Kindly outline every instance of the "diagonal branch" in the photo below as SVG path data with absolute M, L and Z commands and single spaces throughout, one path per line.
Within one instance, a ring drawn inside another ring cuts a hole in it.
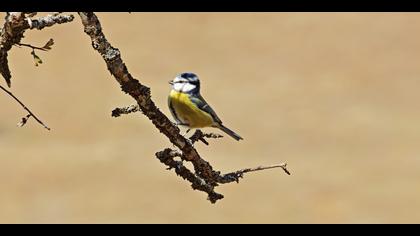
M 223 184 L 238 181 L 245 173 L 280 167 L 289 174 L 286 168 L 286 164 L 265 167 L 249 168 L 222 175 L 211 166 L 208 162 L 201 158 L 194 146 L 194 142 L 201 141 L 207 145 L 209 144 L 204 138 L 219 138 L 223 136 L 216 134 L 206 134 L 198 130 L 188 139 L 181 135 L 179 128 L 168 119 L 159 109 L 151 99 L 151 95 L 150 88 L 142 84 L 129 73 L 127 68 L 121 58 L 120 51 L 109 43 L 102 31 L 101 25 L 95 14 L 91 12 L 80 12 L 79 15 L 82 21 L 84 27 L 84 31 L 90 38 L 94 49 L 101 55 L 105 62 L 108 69 L 120 85 L 123 91 L 136 100 L 137 104 L 121 109 L 115 109 L 112 114 L 115 117 L 133 112 L 140 111 L 151 120 L 155 127 L 169 139 L 179 150 L 166 149 L 156 153 L 156 157 L 170 169 L 175 169 L 176 174 L 190 182 L 193 189 L 202 191 L 207 193 L 209 201 L 213 203 L 224 197 L 213 189 L 219 184 Z M 11 75 L 8 65 L 7 54 L 13 45 L 18 45 L 32 48 L 33 52 L 36 49 L 40 50 L 49 49 L 53 43 L 52 39 L 42 48 L 20 43 L 26 29 L 42 29 L 57 24 L 69 22 L 75 18 L 71 15 L 61 15 L 58 13 L 35 19 L 30 18 L 36 15 L 36 13 L 24 12 L 11 12 L 6 14 L 6 21 L 0 35 L 0 72 L 6 80 L 9 87 Z M 12 97 L 29 113 L 18 125 L 23 126 L 31 116 L 47 129 L 51 130 L 39 119 L 18 99 L 8 90 L 1 86 L 0 88 Z M 183 165 L 183 161 L 188 161 L 192 163 L 194 167 L 194 172 Z M 175 161 L 177 157 L 181 158 L 181 161 Z
M 157 107 L 151 98 L 150 88 L 142 84 L 129 73 L 127 68 L 122 59 L 120 51 L 109 43 L 104 34 L 100 23 L 96 15 L 92 12 L 78 12 L 84 27 L 84 31 L 91 39 L 92 46 L 103 58 L 110 72 L 121 86 L 122 91 L 130 95 L 137 103 L 139 108 L 145 116 L 147 116 L 159 131 L 165 135 L 180 151 L 173 150 L 168 148 L 162 151 L 156 153 L 156 157 L 163 163 L 169 167 L 174 169 L 177 174 L 192 183 L 193 188 L 207 193 L 210 201 L 214 203 L 218 200 L 223 198 L 223 195 L 215 192 L 214 189 L 219 183 L 227 183 L 220 174 L 220 172 L 216 172 L 208 162 L 202 159 L 193 145 L 193 141 L 187 139 L 180 134 L 179 128 L 172 123 Z M 174 157 L 179 157 L 184 161 L 188 161 L 192 163 L 194 167 L 194 173 L 187 169 L 182 163 L 182 161 L 175 161 Z M 256 171 L 251 169 L 246 169 L 234 174 L 228 174 L 233 180 L 234 177 L 247 172 Z M 128 113 L 126 110 L 117 112 L 119 115 Z M 209 136 L 201 135 L 196 135 L 202 138 Z M 198 138 L 196 141 L 202 139 Z M 263 166 L 260 170 L 264 169 Z
M 196 150 L 185 137 L 180 134 L 180 130 L 159 110 L 151 99 L 150 88 L 142 84 L 129 73 L 127 68 L 121 58 L 120 51 L 116 48 L 112 47 L 103 33 L 101 25 L 95 14 L 91 12 L 79 12 L 85 32 L 89 35 L 91 39 L 93 48 L 98 51 L 105 61 L 110 72 L 120 84 L 123 91 L 128 94 L 136 100 L 143 114 L 149 118 L 159 131 L 169 138 L 169 140 L 183 152 L 185 160 L 193 163 L 196 173 L 211 185 L 216 185 L 214 180 L 217 174 L 210 165 L 210 164 L 201 158 Z

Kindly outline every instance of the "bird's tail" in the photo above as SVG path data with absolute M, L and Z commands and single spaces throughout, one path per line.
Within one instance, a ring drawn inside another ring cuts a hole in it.
M 221 124 L 220 123 L 217 127 L 227 134 L 233 138 L 238 141 L 244 138 L 242 138 L 242 137 L 237 134 L 233 131 Z

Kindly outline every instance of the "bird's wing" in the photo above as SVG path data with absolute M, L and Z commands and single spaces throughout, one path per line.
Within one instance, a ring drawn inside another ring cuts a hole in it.
M 198 95 L 192 95 L 190 96 L 190 100 L 200 109 L 210 114 L 216 123 L 222 124 L 222 122 L 215 112 L 210 106 L 204 99 L 200 94 L 196 94 Z

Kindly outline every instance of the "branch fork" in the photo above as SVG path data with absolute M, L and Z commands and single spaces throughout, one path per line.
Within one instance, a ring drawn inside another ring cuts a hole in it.
M 35 16 L 37 12 L 7 12 L 5 18 L 4 26 L 0 30 L 0 73 L 5 80 L 8 87 L 11 88 L 11 74 L 8 63 L 8 52 L 14 45 L 19 46 L 24 46 L 32 48 L 31 54 L 34 58 L 36 66 L 42 63 L 42 61 L 35 53 L 35 49 L 46 51 L 51 49 L 50 47 L 55 43 L 51 38 L 43 48 L 21 43 L 21 40 L 24 36 L 24 32 L 28 29 L 36 29 L 40 30 L 46 27 L 73 21 L 74 17 L 73 15 L 60 15 L 60 13 L 56 13 L 35 19 L 31 19 L 31 17 Z M 25 125 L 30 117 L 32 117 L 47 130 L 51 129 L 47 126 L 24 105 L 20 100 L 4 87 L 0 85 L 0 89 L 5 92 L 14 99 L 29 113 L 27 116 L 22 118 L 18 124 L 19 128 Z
M 159 131 L 164 134 L 177 149 L 173 149 L 167 148 L 155 154 L 159 161 L 166 165 L 169 170 L 174 170 L 176 174 L 191 183 L 193 189 L 207 193 L 209 202 L 214 203 L 223 198 L 222 194 L 216 192 L 215 189 L 219 184 L 224 184 L 234 182 L 238 182 L 246 173 L 275 168 L 282 168 L 287 174 L 291 174 L 286 168 L 286 163 L 277 165 L 267 166 L 262 166 L 254 168 L 247 168 L 222 175 L 219 171 L 215 171 L 209 162 L 203 159 L 195 148 L 194 143 L 200 141 L 209 146 L 209 144 L 206 139 L 211 138 L 220 138 L 223 136 L 216 134 L 207 134 L 197 130 L 189 139 L 180 134 L 180 129 L 164 114 L 160 110 L 155 104 L 151 98 L 150 88 L 142 84 L 130 74 L 121 57 L 120 51 L 109 43 L 104 34 L 98 18 L 93 12 L 79 12 L 84 31 L 90 38 L 92 47 L 101 55 L 109 71 L 119 84 L 122 90 L 133 98 L 138 104 L 127 107 L 114 109 L 111 116 L 115 117 L 139 111 L 148 118 Z M 31 45 L 19 43 L 26 29 L 40 29 L 54 25 L 69 22 L 75 18 L 72 15 L 66 16 L 57 13 L 40 18 L 32 19 L 36 14 L 32 13 L 15 12 L 11 12 L 6 14 L 6 22 L 1 31 L 0 38 L 0 71 L 10 88 L 11 73 L 8 66 L 7 53 L 13 45 L 17 45 L 30 47 L 33 51 L 36 49 L 43 50 Z M 23 118 L 20 124 L 22 126 L 26 124 L 27 120 L 31 117 L 35 119 L 48 130 L 50 129 L 30 111 L 23 103 L 7 90 L 0 86 L 0 88 L 14 98 L 29 114 Z M 184 161 L 192 162 L 194 168 L 192 171 L 184 165 Z M 174 159 L 180 158 L 181 162 Z

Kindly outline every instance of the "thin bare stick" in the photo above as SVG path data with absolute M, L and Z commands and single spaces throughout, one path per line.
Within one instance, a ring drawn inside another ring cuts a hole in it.
M 40 124 L 46 129 L 49 130 L 51 129 L 45 125 L 41 120 L 36 117 L 34 113 L 29 110 L 20 100 L 9 91 L 2 86 L 0 84 L 0 88 L 5 92 L 8 94 L 18 102 L 30 115 L 31 116 Z
M 286 169 L 287 163 L 281 163 L 283 164 L 268 166 L 261 166 L 254 168 L 249 168 L 237 171 L 234 173 L 242 173 L 242 174 L 250 172 L 259 171 L 269 169 L 277 168 L 281 168 L 289 175 L 291 175 L 289 171 L 288 172 L 287 167 Z
M 286 169 L 287 163 L 281 163 L 283 164 L 268 166 L 261 166 L 254 168 L 249 168 L 238 171 L 236 171 L 236 173 L 241 172 L 241 173 L 245 173 L 257 171 L 269 169 L 276 168 L 282 168 L 289 176 L 290 174 L 290 172 Z
M 219 183 L 223 183 L 223 184 L 232 182 L 237 181 L 238 183 L 240 178 L 243 178 L 243 175 L 246 173 L 264 170 L 276 168 L 282 168 L 285 173 L 289 175 L 291 175 L 287 168 L 286 169 L 287 163 L 282 163 L 282 164 L 267 166 L 261 166 L 253 168 L 248 168 L 229 173 L 227 174 L 221 175 L 219 179 L 218 180 Z
M 34 50 L 37 49 L 37 50 L 48 51 L 48 49 L 43 48 L 30 45 L 31 44 L 18 43 L 15 45 L 22 46 L 23 46 L 31 48 Z

